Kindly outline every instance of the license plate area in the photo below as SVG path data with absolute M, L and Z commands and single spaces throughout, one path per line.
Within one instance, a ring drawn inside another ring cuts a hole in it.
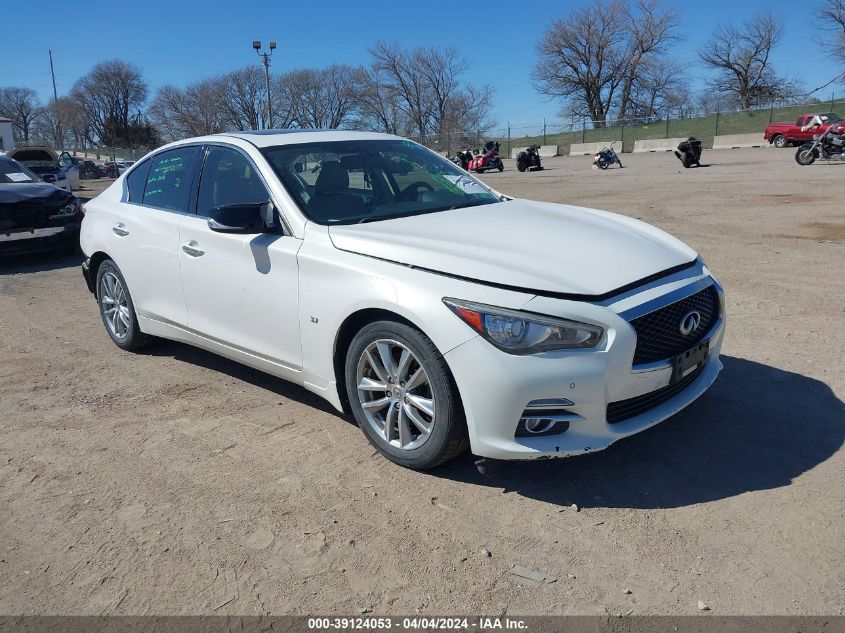
M 709 341 L 699 344 L 683 353 L 676 356 L 672 359 L 672 374 L 669 385 L 674 384 L 695 371 L 700 366 L 706 362 L 709 356 Z

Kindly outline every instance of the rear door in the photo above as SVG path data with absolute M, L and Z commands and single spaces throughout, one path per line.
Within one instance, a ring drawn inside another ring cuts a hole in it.
M 271 200 L 267 186 L 251 159 L 238 147 L 209 144 L 199 182 L 195 215 L 184 216 L 179 224 L 180 267 L 188 311 L 188 327 L 206 337 L 296 370 L 302 365 L 298 313 L 298 275 L 297 254 L 302 240 L 283 234 L 238 235 L 215 232 L 208 228 L 207 215 L 213 207 L 239 203 L 265 203 Z
M 189 145 L 158 153 L 137 166 L 126 178 L 126 190 L 121 202 L 105 213 L 110 213 L 108 238 L 112 241 L 108 250 L 122 271 L 132 294 L 137 312 L 141 316 L 184 327 L 187 323 L 187 310 L 179 272 L 179 222 L 188 213 L 195 173 L 202 153 L 202 145 Z

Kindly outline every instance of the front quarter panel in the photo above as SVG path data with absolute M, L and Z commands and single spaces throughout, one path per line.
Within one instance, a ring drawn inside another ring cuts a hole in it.
M 411 323 L 429 337 L 442 355 L 478 335 L 452 313 L 441 300 L 446 296 L 518 309 L 534 295 L 491 288 L 336 249 L 331 242 L 327 227 L 309 223 L 305 226 L 305 240 L 298 256 L 300 275 L 300 324 L 302 335 L 303 366 L 307 388 L 320 392 L 337 407 L 341 408 L 336 387 L 343 377 L 335 375 L 334 362 L 335 342 L 344 320 L 359 311 L 369 309 L 380 309 L 394 313 Z

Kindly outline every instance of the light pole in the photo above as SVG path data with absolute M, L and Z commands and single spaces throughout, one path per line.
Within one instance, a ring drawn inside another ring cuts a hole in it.
M 253 47 L 258 55 L 262 58 L 265 72 L 267 95 L 267 111 L 268 115 L 265 124 L 265 128 L 271 128 L 273 119 L 272 116 L 272 110 L 270 88 L 270 79 L 269 75 L 270 59 L 271 56 L 276 47 L 276 42 L 273 41 L 269 42 L 269 53 L 266 52 L 262 53 L 261 50 L 262 45 L 260 41 L 253 41 Z

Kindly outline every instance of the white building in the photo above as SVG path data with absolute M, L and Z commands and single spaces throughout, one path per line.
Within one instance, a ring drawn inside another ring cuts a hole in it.
M 14 145 L 11 119 L 0 116 L 0 153 L 6 152 L 12 149 Z

